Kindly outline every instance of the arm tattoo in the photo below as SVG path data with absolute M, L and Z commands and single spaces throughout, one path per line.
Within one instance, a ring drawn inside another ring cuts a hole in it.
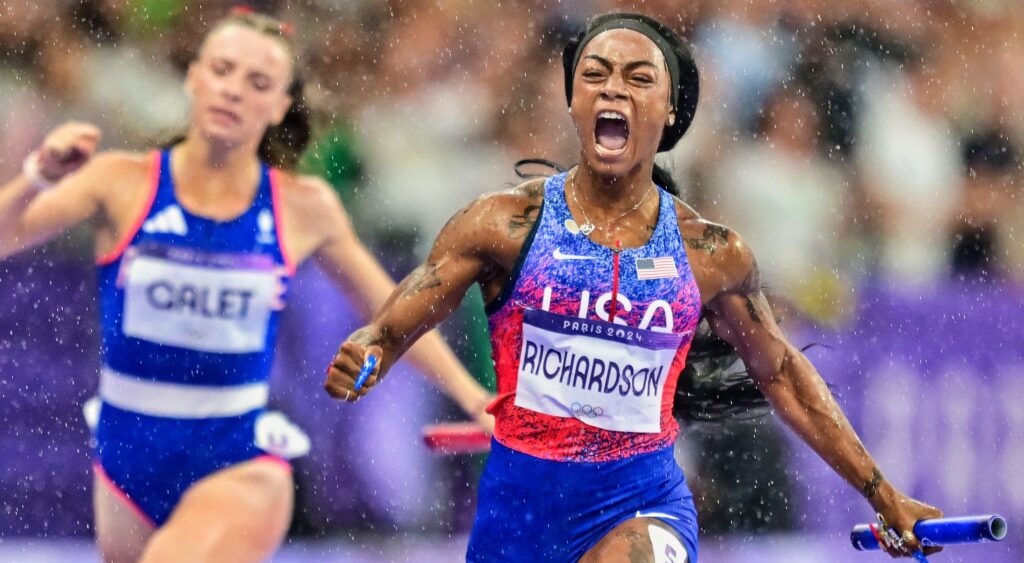
M 718 246 L 727 244 L 729 229 L 720 225 L 708 224 L 700 237 L 684 239 L 688 246 L 695 250 L 703 250 L 708 252 L 713 256 Z
M 747 295 L 755 295 L 761 292 L 761 288 L 759 267 L 755 257 L 744 279 L 737 288 L 737 292 Z
M 737 292 L 743 295 L 745 300 L 748 313 L 753 321 L 759 324 L 763 324 L 764 319 L 758 309 L 758 299 L 761 294 L 761 290 L 759 270 L 755 257 L 752 263 L 751 267 L 746 276 L 737 289 Z
M 512 216 L 509 222 L 509 236 L 514 239 L 525 238 L 533 226 L 537 219 L 541 208 L 540 205 L 531 204 L 524 208 L 522 213 Z
M 747 293 L 744 297 L 745 297 L 748 314 L 749 314 L 752 320 L 758 324 L 763 324 L 764 321 L 757 309 L 757 305 L 755 300 L 756 296 Z
M 872 469 L 872 475 L 870 479 L 864 483 L 862 493 L 866 499 L 871 499 L 877 492 L 879 486 L 883 480 L 883 476 L 878 468 L 876 467 Z
M 380 327 L 379 331 L 374 331 L 368 326 L 359 329 L 349 336 L 348 340 L 365 346 L 378 345 L 384 348 L 395 347 L 400 340 L 398 336 L 388 327 Z
M 429 289 L 437 287 L 441 285 L 442 281 L 438 273 L 438 266 L 436 262 L 429 262 L 418 268 L 402 283 L 403 289 L 412 294 L 417 294 Z

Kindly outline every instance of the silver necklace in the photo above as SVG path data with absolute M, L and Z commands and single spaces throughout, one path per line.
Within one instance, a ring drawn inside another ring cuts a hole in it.
M 568 179 L 573 188 L 570 194 L 574 202 L 580 210 L 586 222 L 581 225 L 577 225 L 571 218 L 566 221 L 566 227 L 571 231 L 575 228 L 585 236 L 589 236 L 594 231 L 596 227 L 590 220 L 584 208 L 576 196 L 575 180 L 575 174 Z M 650 187 L 641 199 L 631 208 L 611 219 L 606 222 L 610 224 L 637 210 L 646 200 L 654 188 Z

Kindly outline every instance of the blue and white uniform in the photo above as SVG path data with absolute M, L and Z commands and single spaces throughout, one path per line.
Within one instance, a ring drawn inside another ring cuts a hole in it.
M 236 219 L 221 222 L 191 214 L 177 201 L 168 150 L 153 154 L 150 200 L 129 234 L 112 253 L 98 260 L 103 363 L 99 391 L 101 406 L 95 431 L 97 472 L 156 527 L 167 520 L 185 490 L 204 477 L 232 465 L 262 457 L 281 463 L 308 450 L 308 438 L 279 414 L 266 412 L 271 364 L 284 290 L 294 269 L 283 248 L 276 171 L 262 165 L 259 186 L 251 206 Z

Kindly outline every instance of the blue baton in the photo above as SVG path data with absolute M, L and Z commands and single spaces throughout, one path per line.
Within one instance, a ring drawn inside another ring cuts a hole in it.
M 912 530 L 923 547 L 971 543 L 978 543 L 1003 540 L 1007 534 L 1007 523 L 1000 515 L 978 515 L 972 516 L 932 519 L 918 521 Z M 858 550 L 877 550 L 881 548 L 872 528 L 873 524 L 862 524 L 854 527 L 850 536 L 853 547 Z
M 363 386 L 374 370 L 378 362 L 378 358 L 376 356 L 370 355 L 365 360 L 355 381 L 354 389 L 357 391 Z

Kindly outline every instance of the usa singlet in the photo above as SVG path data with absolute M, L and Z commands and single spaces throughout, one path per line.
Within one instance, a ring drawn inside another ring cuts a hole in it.
M 656 517 L 677 531 L 689 552 L 668 560 L 696 562 L 696 512 L 683 475 L 671 454 L 679 428 L 671 413 L 677 378 L 682 371 L 701 310 L 701 297 L 682 242 L 673 197 L 659 188 L 659 215 L 651 239 L 642 247 L 617 251 L 594 243 L 577 228 L 565 200 L 565 173 L 547 179 L 542 208 L 507 285 L 488 309 L 494 363 L 498 381 L 498 397 L 490 409 L 496 418 L 493 449 L 481 480 L 478 511 L 468 551 L 469 561 L 575 561 L 622 521 L 639 516 Z
M 262 165 L 259 186 L 251 206 L 238 218 L 222 222 L 190 214 L 176 197 L 169 150 L 153 154 L 149 201 L 133 228 L 112 253 L 99 259 L 99 295 L 103 346 L 99 393 L 100 407 L 95 429 L 97 473 L 154 526 L 163 525 L 187 487 L 200 479 L 225 467 L 262 456 L 281 463 L 308 450 L 308 438 L 279 414 L 266 412 L 269 376 L 284 289 L 293 270 L 281 243 L 276 171 Z

